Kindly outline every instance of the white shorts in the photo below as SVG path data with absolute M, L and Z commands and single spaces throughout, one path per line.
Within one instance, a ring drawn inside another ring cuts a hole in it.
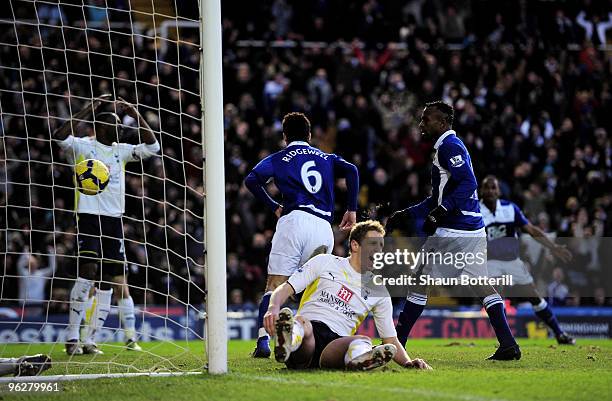
M 283 216 L 278 220 L 275 233 L 272 239 L 272 246 L 269 258 L 268 269 L 268 274 L 272 275 L 291 276 L 295 271 L 312 257 L 322 253 L 331 253 L 334 245 L 334 238 L 331 226 L 328 221 L 303 211 L 295 210 Z
M 533 279 L 524 262 L 519 258 L 509 261 L 495 260 L 488 260 L 488 271 L 490 277 L 500 277 L 504 275 L 511 275 L 513 284 L 520 285 L 525 285 L 533 283 Z
M 487 247 L 486 232 L 484 228 L 474 231 L 464 231 L 439 227 L 436 232 L 425 241 L 422 248 L 425 252 L 434 252 L 444 255 L 453 254 L 454 260 L 453 264 L 445 263 L 439 263 L 440 258 L 430 258 L 433 262 L 425 263 L 419 273 L 429 275 L 434 278 L 451 277 L 456 277 L 460 275 L 466 275 L 470 277 L 487 277 Z M 475 256 L 467 258 L 468 253 Z

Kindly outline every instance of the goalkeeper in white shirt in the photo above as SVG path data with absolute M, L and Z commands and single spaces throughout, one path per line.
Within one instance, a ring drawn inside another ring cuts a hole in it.
M 393 308 L 390 296 L 373 296 L 363 289 L 363 276 L 371 270 L 361 262 L 370 259 L 375 252 L 382 252 L 384 229 L 378 221 L 367 220 L 354 225 L 349 235 L 350 255 L 347 259 L 324 253 L 312 258 L 295 272 L 288 280 L 273 292 L 268 310 L 264 318 L 264 325 L 267 332 L 276 335 L 275 358 L 291 369 L 322 368 L 332 369 L 369 370 L 385 365 L 392 359 L 401 366 L 409 368 L 432 369 L 423 359 L 410 359 L 403 346 L 398 342 L 393 319 Z M 373 347 L 370 337 L 355 334 L 359 326 L 371 311 L 383 345 Z M 292 294 L 303 292 L 302 298 L 296 317 L 288 307 L 278 310 Z
M 109 183 L 103 192 L 95 195 L 85 195 L 75 190 L 76 196 L 77 253 L 78 259 L 77 278 L 70 295 L 69 324 L 66 331 L 66 352 L 70 355 L 102 353 L 94 341 L 96 332 L 103 326 L 110 310 L 113 288 L 118 291 L 118 306 L 128 349 L 141 350 L 136 341 L 134 303 L 129 293 L 124 247 L 122 216 L 125 210 L 125 163 L 146 159 L 158 153 L 160 146 L 148 124 L 133 105 L 120 98 L 114 102 L 117 111 L 125 113 L 138 122 L 140 139 L 144 142 L 137 145 L 120 143 L 119 134 L 121 119 L 116 113 L 96 111 L 104 100 L 110 102 L 111 95 L 104 95 L 89 103 L 52 134 L 69 160 L 75 164 L 86 159 L 98 159 L 108 167 L 110 174 Z M 82 347 L 79 341 L 79 327 L 87 306 L 90 289 L 97 283 L 94 303 Z M 75 137 L 77 126 L 93 109 L 95 137 Z

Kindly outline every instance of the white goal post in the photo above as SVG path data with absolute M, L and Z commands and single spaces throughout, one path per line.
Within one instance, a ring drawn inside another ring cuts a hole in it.
M 227 372 L 227 325 L 226 268 L 225 209 L 224 139 L 223 112 L 222 50 L 221 23 L 221 0 L 201 0 L 200 41 L 202 45 L 202 74 L 200 79 L 203 111 L 203 141 L 205 160 L 205 216 L 206 234 L 205 238 L 207 283 L 207 320 L 208 372 L 215 374 Z

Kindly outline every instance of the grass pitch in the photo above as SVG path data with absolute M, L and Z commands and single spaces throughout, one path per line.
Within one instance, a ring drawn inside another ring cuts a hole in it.
M 253 359 L 248 356 L 255 342 L 233 341 L 229 344 L 229 374 L 222 376 L 203 375 L 165 378 L 137 378 L 103 379 L 63 382 L 61 392 L 52 394 L 18 394 L 0 393 L 0 399 L 91 400 L 247 400 L 360 400 L 375 401 L 407 399 L 478 401 L 499 400 L 612 400 L 612 340 L 580 340 L 576 346 L 557 346 L 553 340 L 520 340 L 524 357 L 519 361 L 503 362 L 482 360 L 495 350 L 495 340 L 482 340 L 426 339 L 409 341 L 409 355 L 425 358 L 435 369 L 428 372 L 403 369 L 391 362 L 387 368 L 365 373 L 334 371 L 290 371 L 272 360 Z M 73 357 L 70 364 L 60 345 L 53 347 L 46 345 L 0 345 L 0 356 L 13 356 L 25 353 L 50 352 L 55 364 L 46 374 L 125 372 L 127 365 L 134 365 L 131 371 L 154 370 L 161 371 L 177 369 L 196 370 L 203 364 L 203 344 L 199 342 L 180 343 L 142 343 L 145 353 L 126 352 L 115 346 L 101 346 L 106 355 L 94 357 L 88 356 Z

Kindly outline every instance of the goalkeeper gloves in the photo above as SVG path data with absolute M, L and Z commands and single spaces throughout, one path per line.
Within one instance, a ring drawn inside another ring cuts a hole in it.
M 423 231 L 429 236 L 433 235 L 438 227 L 440 223 L 442 218 L 447 214 L 447 210 L 441 204 L 431 211 L 424 221 L 423 226 Z

